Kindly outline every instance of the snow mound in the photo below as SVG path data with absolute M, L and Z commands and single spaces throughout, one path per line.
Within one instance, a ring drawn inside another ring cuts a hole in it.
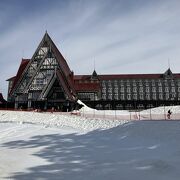
M 151 110 L 152 115 L 153 114 L 163 114 L 168 112 L 168 110 L 171 110 L 173 114 L 177 114 L 180 113 L 180 106 L 162 106 L 154 108 L 153 108 L 141 111 L 141 115 L 142 113 L 145 114 L 149 114 Z
M 67 113 L 68 114 L 52 113 L 43 113 L 33 112 L 13 111 L 0 111 L 0 122 L 16 122 L 20 124 L 26 123 L 39 124 L 43 125 L 45 127 L 70 127 L 76 129 L 78 129 L 84 131 L 89 131 L 97 129 L 106 129 L 118 126 L 127 122 L 129 121 L 127 120 L 114 120 L 86 118 L 84 117 L 71 115 Z
M 97 111 L 97 110 L 89 107 L 81 101 L 79 99 L 77 102 L 78 104 L 84 106 L 80 109 L 81 113 L 83 111 L 93 112 L 91 111 Z
M 76 102 L 81 105 L 83 105 L 83 107 L 78 111 L 80 112 L 84 114 L 84 113 L 87 114 L 91 114 L 104 115 L 102 114 L 109 115 L 116 115 L 114 114 L 119 115 L 128 115 L 131 113 L 127 110 L 97 110 L 89 107 L 81 101 L 79 100 Z

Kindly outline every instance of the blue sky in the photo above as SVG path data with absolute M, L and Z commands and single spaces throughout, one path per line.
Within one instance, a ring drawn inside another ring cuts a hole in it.
M 0 89 L 6 97 L 7 91 L 7 83 L 5 80 L 15 75 L 22 58 L 31 58 L 46 30 L 49 34 L 67 61 L 71 69 L 77 74 L 92 74 L 94 67 L 94 60 L 96 68 L 98 74 L 131 73 L 163 73 L 168 67 L 168 58 L 170 61 L 170 65 L 173 72 L 180 72 L 180 23 L 179 21 L 180 13 L 179 9 L 180 5 L 180 1 L 176 0 L 90 0 L 25 0 L 0 0 L 0 63 Z

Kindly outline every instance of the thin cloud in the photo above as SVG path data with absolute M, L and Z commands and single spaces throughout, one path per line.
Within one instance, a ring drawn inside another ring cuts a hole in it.
M 7 84 L 4 80 L 16 74 L 21 58 L 24 57 L 31 58 L 37 46 L 46 30 L 47 30 L 68 62 L 71 68 L 77 74 L 87 74 L 92 73 L 95 59 L 97 72 L 101 74 L 106 73 L 154 73 L 163 72 L 167 66 L 167 59 L 171 58 L 172 70 L 175 72 L 180 72 L 180 66 L 179 59 L 180 55 L 178 46 L 180 46 L 179 37 L 180 24 L 178 17 L 180 16 L 179 7 L 180 3 L 178 0 L 166 1 L 158 0 L 160 1 L 128 0 L 106 0 L 92 1 L 82 0 L 52 1 L 44 0 L 23 2 L 14 0 L 13 3 L 9 1 L 0 1 L 0 37 L 1 41 L 0 45 L 1 63 L 0 70 L 1 74 L 0 79 L 0 88 L 5 95 L 7 91 Z

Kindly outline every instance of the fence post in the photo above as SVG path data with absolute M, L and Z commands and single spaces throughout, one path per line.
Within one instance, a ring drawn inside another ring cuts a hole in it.
M 138 114 L 139 114 L 138 120 L 139 119 L 140 121 L 140 109 Z
M 115 121 L 117 119 L 116 114 L 116 108 L 115 111 Z
M 95 110 L 94 108 L 93 118 L 95 118 Z
M 164 108 L 164 118 L 166 121 L 166 116 L 165 105 Z

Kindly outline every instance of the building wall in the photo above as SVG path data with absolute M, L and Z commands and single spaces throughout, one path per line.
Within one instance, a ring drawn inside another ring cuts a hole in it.
M 106 109 L 112 109 L 112 107 L 118 109 L 130 109 L 139 108 L 143 109 L 145 108 L 168 104 L 169 105 L 177 104 L 180 99 L 180 78 L 175 78 L 177 79 L 171 78 L 160 78 L 158 79 L 124 79 L 102 80 L 101 83 L 101 102 L 97 108 L 102 107 Z M 96 105 L 98 105 L 97 102 Z
M 101 83 L 101 89 L 102 99 L 105 100 L 173 100 L 180 100 L 180 79 L 135 79 L 131 80 L 127 79 L 125 80 L 121 79 L 115 80 L 103 80 Z

